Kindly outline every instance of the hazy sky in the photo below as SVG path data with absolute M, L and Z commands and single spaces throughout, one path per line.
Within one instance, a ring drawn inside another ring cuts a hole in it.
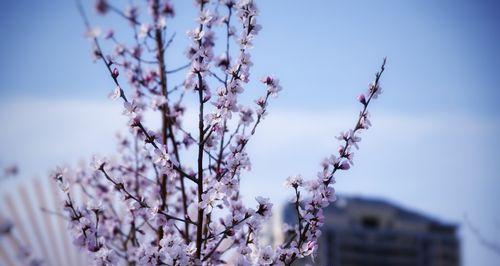
M 365 134 L 352 171 L 338 176 L 335 188 L 341 193 L 382 197 L 446 221 L 461 224 L 464 214 L 491 239 L 500 239 L 500 206 L 499 126 L 500 106 L 496 101 L 500 96 L 500 3 L 496 1 L 421 0 L 417 1 L 384 0 L 346 1 L 275 1 L 258 1 L 261 12 L 260 21 L 264 28 L 256 40 L 252 55 L 255 65 L 252 74 L 255 79 L 269 72 L 279 77 L 284 88 L 283 94 L 270 106 L 270 114 L 249 146 L 254 172 L 245 175 L 243 183 L 244 194 L 249 201 L 258 195 L 269 196 L 277 203 L 285 200 L 289 194 L 280 188 L 287 175 L 302 173 L 306 178 L 314 178 L 320 159 L 336 150 L 337 143 L 333 136 L 353 125 L 357 111 L 356 95 L 365 89 L 384 56 L 388 57 L 387 71 L 382 80 L 384 95 L 372 106 L 374 128 Z M 0 142 L 0 165 L 18 161 L 25 175 L 44 175 L 48 169 L 62 162 L 73 163 L 96 152 L 109 153 L 113 148 L 114 133 L 124 126 L 119 104 L 109 102 L 105 97 L 113 87 L 101 65 L 92 63 L 89 42 L 83 38 L 83 27 L 72 1 L 54 0 L 35 1 L 21 0 L 3 4 L 0 19 L 0 121 L 2 128 Z M 185 31 L 193 25 L 194 17 L 190 1 L 175 1 L 177 8 L 177 16 L 171 27 L 177 29 L 177 40 L 167 55 L 171 68 L 184 64 L 185 59 L 181 52 L 186 42 Z M 465 225 L 460 232 L 463 242 L 464 265 L 497 265 L 500 256 L 482 247 Z M 251 99 L 257 96 L 257 89 L 247 89 Z M 93 18 L 97 22 L 103 22 L 103 18 Z

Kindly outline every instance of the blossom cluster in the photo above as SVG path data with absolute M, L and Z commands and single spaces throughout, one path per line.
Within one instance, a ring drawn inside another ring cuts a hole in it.
M 341 145 L 337 153 L 324 161 L 316 179 L 306 181 L 301 176 L 289 177 L 285 185 L 294 190 L 298 223 L 290 229 L 292 233 L 285 243 L 279 243 L 273 247 L 261 240 L 262 229 L 271 216 L 273 204 L 267 198 L 257 197 L 254 207 L 244 206 L 240 192 L 240 182 L 244 172 L 251 170 L 251 162 L 246 149 L 252 137 L 267 114 L 269 102 L 283 90 L 278 79 L 271 75 L 261 78 L 262 95 L 249 105 L 242 104 L 239 98 L 251 80 L 252 61 L 250 51 L 262 26 L 258 22 L 259 12 L 253 0 L 195 0 L 195 7 L 198 12 L 195 27 L 187 32 L 189 44 L 185 51 L 186 64 L 169 69 L 166 52 L 175 35 L 168 25 L 177 14 L 170 0 L 148 0 L 146 5 L 130 6 L 123 10 L 106 0 L 96 0 L 95 9 L 100 15 L 115 15 L 125 20 L 131 29 L 133 42 L 120 41 L 118 36 L 125 33 L 109 30 L 104 35 L 90 24 L 83 6 L 78 6 L 87 29 L 87 37 L 92 41 L 94 58 L 103 63 L 113 84 L 109 97 L 113 100 L 123 102 L 123 115 L 128 118 L 128 134 L 118 136 L 117 153 L 109 158 L 94 156 L 89 165 L 73 169 L 59 168 L 51 173 L 65 198 L 62 204 L 75 245 L 87 251 L 96 265 L 217 265 L 227 263 L 237 265 L 289 265 L 297 259 L 314 254 L 323 221 L 322 209 L 335 200 L 334 177 L 337 170 L 348 170 L 352 164 L 353 148 L 358 148 L 360 132 L 371 127 L 367 106 L 381 93 L 379 82 L 385 63 L 366 93 L 357 98 L 363 107 L 354 129 L 340 135 Z M 182 122 L 188 107 L 183 100 L 190 96 L 197 102 L 198 128 L 193 133 L 186 130 Z M 154 112 L 160 115 L 161 127 L 156 129 L 148 125 L 144 118 L 145 112 Z M 71 195 L 75 189 L 81 191 L 88 202 L 79 202 Z M 182 84 L 172 84 L 170 77 L 184 74 Z M 190 166 L 188 158 L 193 155 L 196 162 Z
M 341 143 L 337 154 L 333 154 L 321 162 L 322 170 L 317 173 L 317 178 L 305 182 L 301 176 L 292 176 L 288 178 L 285 183 L 286 187 L 294 189 L 295 194 L 294 201 L 297 219 L 297 223 L 291 230 L 290 238 L 284 244 L 280 245 L 276 254 L 278 259 L 288 265 L 292 263 L 295 259 L 311 255 L 313 258 L 317 248 L 318 239 L 321 234 L 321 228 L 324 223 L 323 209 L 327 207 L 336 200 L 335 191 L 331 185 L 335 183 L 335 175 L 339 170 L 344 171 L 349 170 L 353 163 L 354 149 L 359 149 L 359 143 L 362 139 L 359 135 L 363 130 L 367 130 L 371 125 L 367 108 L 371 101 L 377 98 L 380 94 L 382 90 L 379 84 L 379 80 L 385 68 L 385 59 L 379 72 L 377 72 L 374 82 L 370 84 L 367 92 L 358 96 L 358 101 L 362 104 L 363 108 L 353 129 L 346 132 L 342 132 L 337 138 Z M 307 193 L 305 196 L 300 192 Z

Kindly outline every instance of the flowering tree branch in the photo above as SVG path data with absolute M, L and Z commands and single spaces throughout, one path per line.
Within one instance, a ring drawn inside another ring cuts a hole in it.
M 278 79 L 268 75 L 260 79 L 266 91 L 253 104 L 244 106 L 239 99 L 250 81 L 252 63 L 250 51 L 261 27 L 257 22 L 258 10 L 253 0 L 196 0 L 197 26 L 186 34 L 190 41 L 185 53 L 189 63 L 168 70 L 165 53 L 176 36 L 166 25 L 176 15 L 170 0 L 148 0 L 145 6 L 149 11 L 149 16 L 142 16 L 139 6 L 132 5 L 123 11 L 106 0 L 96 0 L 95 10 L 101 15 L 114 14 L 129 23 L 133 44 L 122 41 L 110 30 L 102 37 L 99 30 L 92 27 L 81 3 L 77 0 L 77 5 L 93 47 L 93 55 L 104 64 L 115 86 L 109 97 L 114 100 L 120 98 L 123 103 L 123 114 L 128 117 L 128 135 L 118 137 L 118 155 L 110 159 L 94 156 L 90 168 L 58 169 L 52 174 L 67 199 L 63 206 L 75 244 L 87 250 L 97 264 L 164 265 L 215 265 L 224 263 L 233 254 L 237 254 L 237 265 L 290 265 L 297 259 L 314 254 L 323 221 L 322 210 L 336 199 L 332 186 L 337 170 L 348 170 L 352 163 L 353 149 L 358 147 L 359 133 L 370 126 L 368 106 L 382 92 L 378 82 L 385 68 L 385 59 L 368 91 L 357 98 L 363 106 L 354 128 L 338 137 L 342 143 L 337 155 L 325 160 L 317 179 L 303 181 L 301 176 L 288 178 L 287 185 L 293 188 L 297 223 L 286 243 L 280 243 L 274 248 L 264 245 L 260 239 L 262 228 L 271 215 L 273 205 L 267 198 L 256 197 L 257 205 L 254 209 L 242 204 L 239 185 L 244 171 L 250 170 L 250 161 L 246 148 L 267 114 L 270 100 L 278 95 L 282 89 Z M 184 104 L 185 97 L 194 97 L 197 106 L 188 106 L 197 112 L 197 132 L 190 132 L 183 127 L 184 115 L 187 108 Z M 158 112 L 161 119 L 161 125 L 157 130 L 147 126 L 143 118 L 145 112 Z M 72 199 L 69 190 L 69 186 L 77 186 L 91 200 L 82 206 Z M 101 44 L 101 37 L 115 47 L 113 52 L 104 53 L 108 47 Z M 185 76 L 183 84 L 170 84 L 182 72 Z M 216 33 L 222 33 L 223 37 L 217 43 Z M 223 52 L 218 58 L 213 54 L 219 50 Z

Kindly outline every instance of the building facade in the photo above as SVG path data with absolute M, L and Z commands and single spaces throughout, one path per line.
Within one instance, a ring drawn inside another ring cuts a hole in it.
M 324 210 L 325 222 L 319 242 L 318 254 L 314 262 L 307 260 L 300 261 L 296 265 L 355 266 L 453 266 L 460 265 L 460 243 L 457 233 L 457 225 L 447 224 L 427 216 L 383 200 L 357 197 L 339 197 L 338 201 Z M 285 206 L 283 213 L 283 220 L 291 225 L 295 223 L 296 218 L 293 206 Z

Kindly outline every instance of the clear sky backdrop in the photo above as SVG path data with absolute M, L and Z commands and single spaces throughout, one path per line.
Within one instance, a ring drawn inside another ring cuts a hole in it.
M 338 144 L 333 136 L 353 125 L 359 104 L 355 100 L 356 94 L 365 90 L 384 56 L 388 57 L 387 71 L 382 80 L 384 95 L 372 106 L 374 128 L 365 134 L 352 171 L 338 176 L 336 189 L 341 193 L 385 198 L 448 222 L 463 224 L 465 214 L 489 239 L 500 240 L 499 111 L 500 77 L 500 1 L 431 0 L 301 1 L 257 1 L 261 11 L 260 22 L 264 27 L 257 39 L 252 54 L 255 64 L 252 74 L 255 79 L 269 72 L 279 77 L 284 88 L 282 95 L 272 104 L 269 117 L 263 123 L 250 147 L 254 171 L 244 176 L 243 187 L 246 199 L 250 201 L 257 195 L 269 196 L 277 203 L 284 201 L 291 194 L 280 188 L 287 175 L 302 173 L 306 178 L 313 178 L 323 157 L 335 150 Z M 63 162 L 73 163 L 96 152 L 106 154 L 113 150 L 113 134 L 124 125 L 119 104 L 110 102 L 105 98 L 113 86 L 101 65 L 92 63 L 89 42 L 83 38 L 83 27 L 73 2 L 66 0 L 18 1 L 3 2 L 0 17 L 0 137 L 0 165 L 18 162 L 25 176 L 44 176 L 50 168 Z M 171 68 L 184 64 L 185 59 L 180 52 L 186 43 L 185 31 L 195 24 L 190 1 L 176 1 L 177 15 L 171 27 L 177 29 L 177 39 L 168 55 Z M 464 265 L 498 265 L 500 256 L 483 247 L 466 226 L 462 226 L 460 233 L 463 243 Z M 249 89 L 250 98 L 256 98 L 257 92 Z M 94 16 L 94 22 L 104 21 Z

